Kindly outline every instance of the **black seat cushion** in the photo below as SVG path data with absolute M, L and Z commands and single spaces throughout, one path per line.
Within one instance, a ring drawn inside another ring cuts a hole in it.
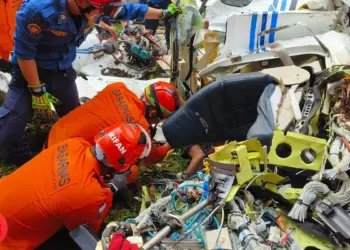
M 248 131 L 257 118 L 257 104 L 264 89 L 268 84 L 273 82 L 272 77 L 260 72 L 255 72 L 251 73 L 230 75 L 223 79 L 213 82 L 200 90 L 187 101 L 185 105 L 170 117 L 163 123 L 163 132 L 165 137 L 170 145 L 175 148 L 187 146 L 194 144 L 210 143 L 219 141 L 232 140 L 245 140 Z

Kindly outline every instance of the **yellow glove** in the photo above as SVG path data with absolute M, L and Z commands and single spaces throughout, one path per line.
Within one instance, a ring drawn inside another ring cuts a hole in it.
M 32 96 L 32 107 L 34 110 L 39 112 L 45 115 L 50 121 L 52 118 L 52 104 L 58 105 L 62 103 L 56 98 L 46 91 L 46 89 L 45 84 L 42 84 L 38 86 L 28 86 Z

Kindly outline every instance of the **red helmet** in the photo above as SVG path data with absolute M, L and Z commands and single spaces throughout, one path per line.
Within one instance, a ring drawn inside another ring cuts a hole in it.
M 90 3 L 96 8 L 101 9 L 102 7 L 102 6 L 110 4 L 117 4 L 117 6 L 119 6 L 121 2 L 121 0 L 89 0 Z
M 144 96 L 146 103 L 155 107 L 159 118 L 167 118 L 179 108 L 179 101 L 176 88 L 172 85 L 166 82 L 158 81 L 146 87 L 144 91 Z
M 121 125 L 115 125 L 107 128 L 101 131 L 99 135 L 95 137 L 96 147 L 96 151 L 97 159 L 101 161 L 107 159 L 110 165 L 117 170 L 121 172 L 126 171 L 130 166 L 134 164 L 141 159 L 147 157 L 150 152 L 151 148 L 151 140 L 149 135 L 146 130 L 137 124 L 133 123 L 125 123 Z

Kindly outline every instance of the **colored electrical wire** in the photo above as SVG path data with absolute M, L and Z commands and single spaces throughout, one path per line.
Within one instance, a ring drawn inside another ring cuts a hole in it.
M 194 187 L 203 189 L 202 185 L 198 184 L 183 184 L 179 186 L 178 189 L 176 189 L 172 195 L 172 206 L 175 211 L 179 213 L 182 213 L 182 211 L 177 208 L 176 203 L 176 196 L 179 191 L 184 188 L 189 187 Z

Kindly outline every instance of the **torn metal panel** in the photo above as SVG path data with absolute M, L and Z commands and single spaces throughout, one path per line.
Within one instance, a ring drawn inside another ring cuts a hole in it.
M 254 50 L 276 41 L 282 41 L 310 36 L 310 31 L 306 28 L 308 27 L 315 35 L 325 33 L 334 29 L 338 16 L 338 12 L 336 11 L 319 12 L 313 11 L 293 11 L 293 12 L 245 13 L 236 13 L 228 17 L 227 24 L 226 40 L 223 51 L 229 52 L 233 55 L 240 54 L 246 51 L 254 51 Z M 282 26 L 295 24 L 299 22 L 304 23 L 307 27 L 299 25 L 261 36 L 258 36 L 258 33 Z M 237 34 L 241 34 L 238 37 Z
M 311 36 L 295 39 L 277 42 L 284 47 L 291 57 L 303 55 L 315 55 L 323 57 L 326 59 L 327 67 L 332 65 L 341 64 L 349 64 L 350 60 L 350 36 L 346 34 L 333 31 L 331 31 L 318 36 L 321 42 L 327 47 L 330 54 L 327 54 L 316 40 Z M 199 72 L 200 77 L 208 74 L 213 73 L 223 67 L 238 66 L 254 62 L 258 62 L 270 60 L 278 58 L 278 56 L 276 52 L 268 47 L 266 47 L 266 51 L 255 53 L 244 52 L 237 56 L 223 58 L 219 58 L 211 64 Z M 231 45 L 230 48 L 235 49 Z
M 202 76 L 213 73 L 223 67 L 239 66 L 251 63 L 271 60 L 279 58 L 276 52 L 270 49 L 263 53 L 251 54 L 242 54 L 242 56 L 238 56 L 222 58 L 215 61 L 199 72 L 199 75 Z M 282 42 L 282 43 L 291 57 L 295 56 L 306 55 L 315 55 L 323 57 L 328 56 L 312 37 L 306 38 L 296 39 L 292 42 L 288 41 Z
M 248 13 L 266 11 L 293 11 L 298 9 L 303 5 L 307 3 L 307 0 L 253 0 L 251 3 L 244 7 L 236 7 L 228 5 L 224 3 L 220 0 L 209 0 L 207 3 L 206 18 L 209 22 L 209 29 L 218 31 L 222 32 L 226 32 L 226 24 L 228 16 L 234 13 L 239 13 L 243 12 Z

